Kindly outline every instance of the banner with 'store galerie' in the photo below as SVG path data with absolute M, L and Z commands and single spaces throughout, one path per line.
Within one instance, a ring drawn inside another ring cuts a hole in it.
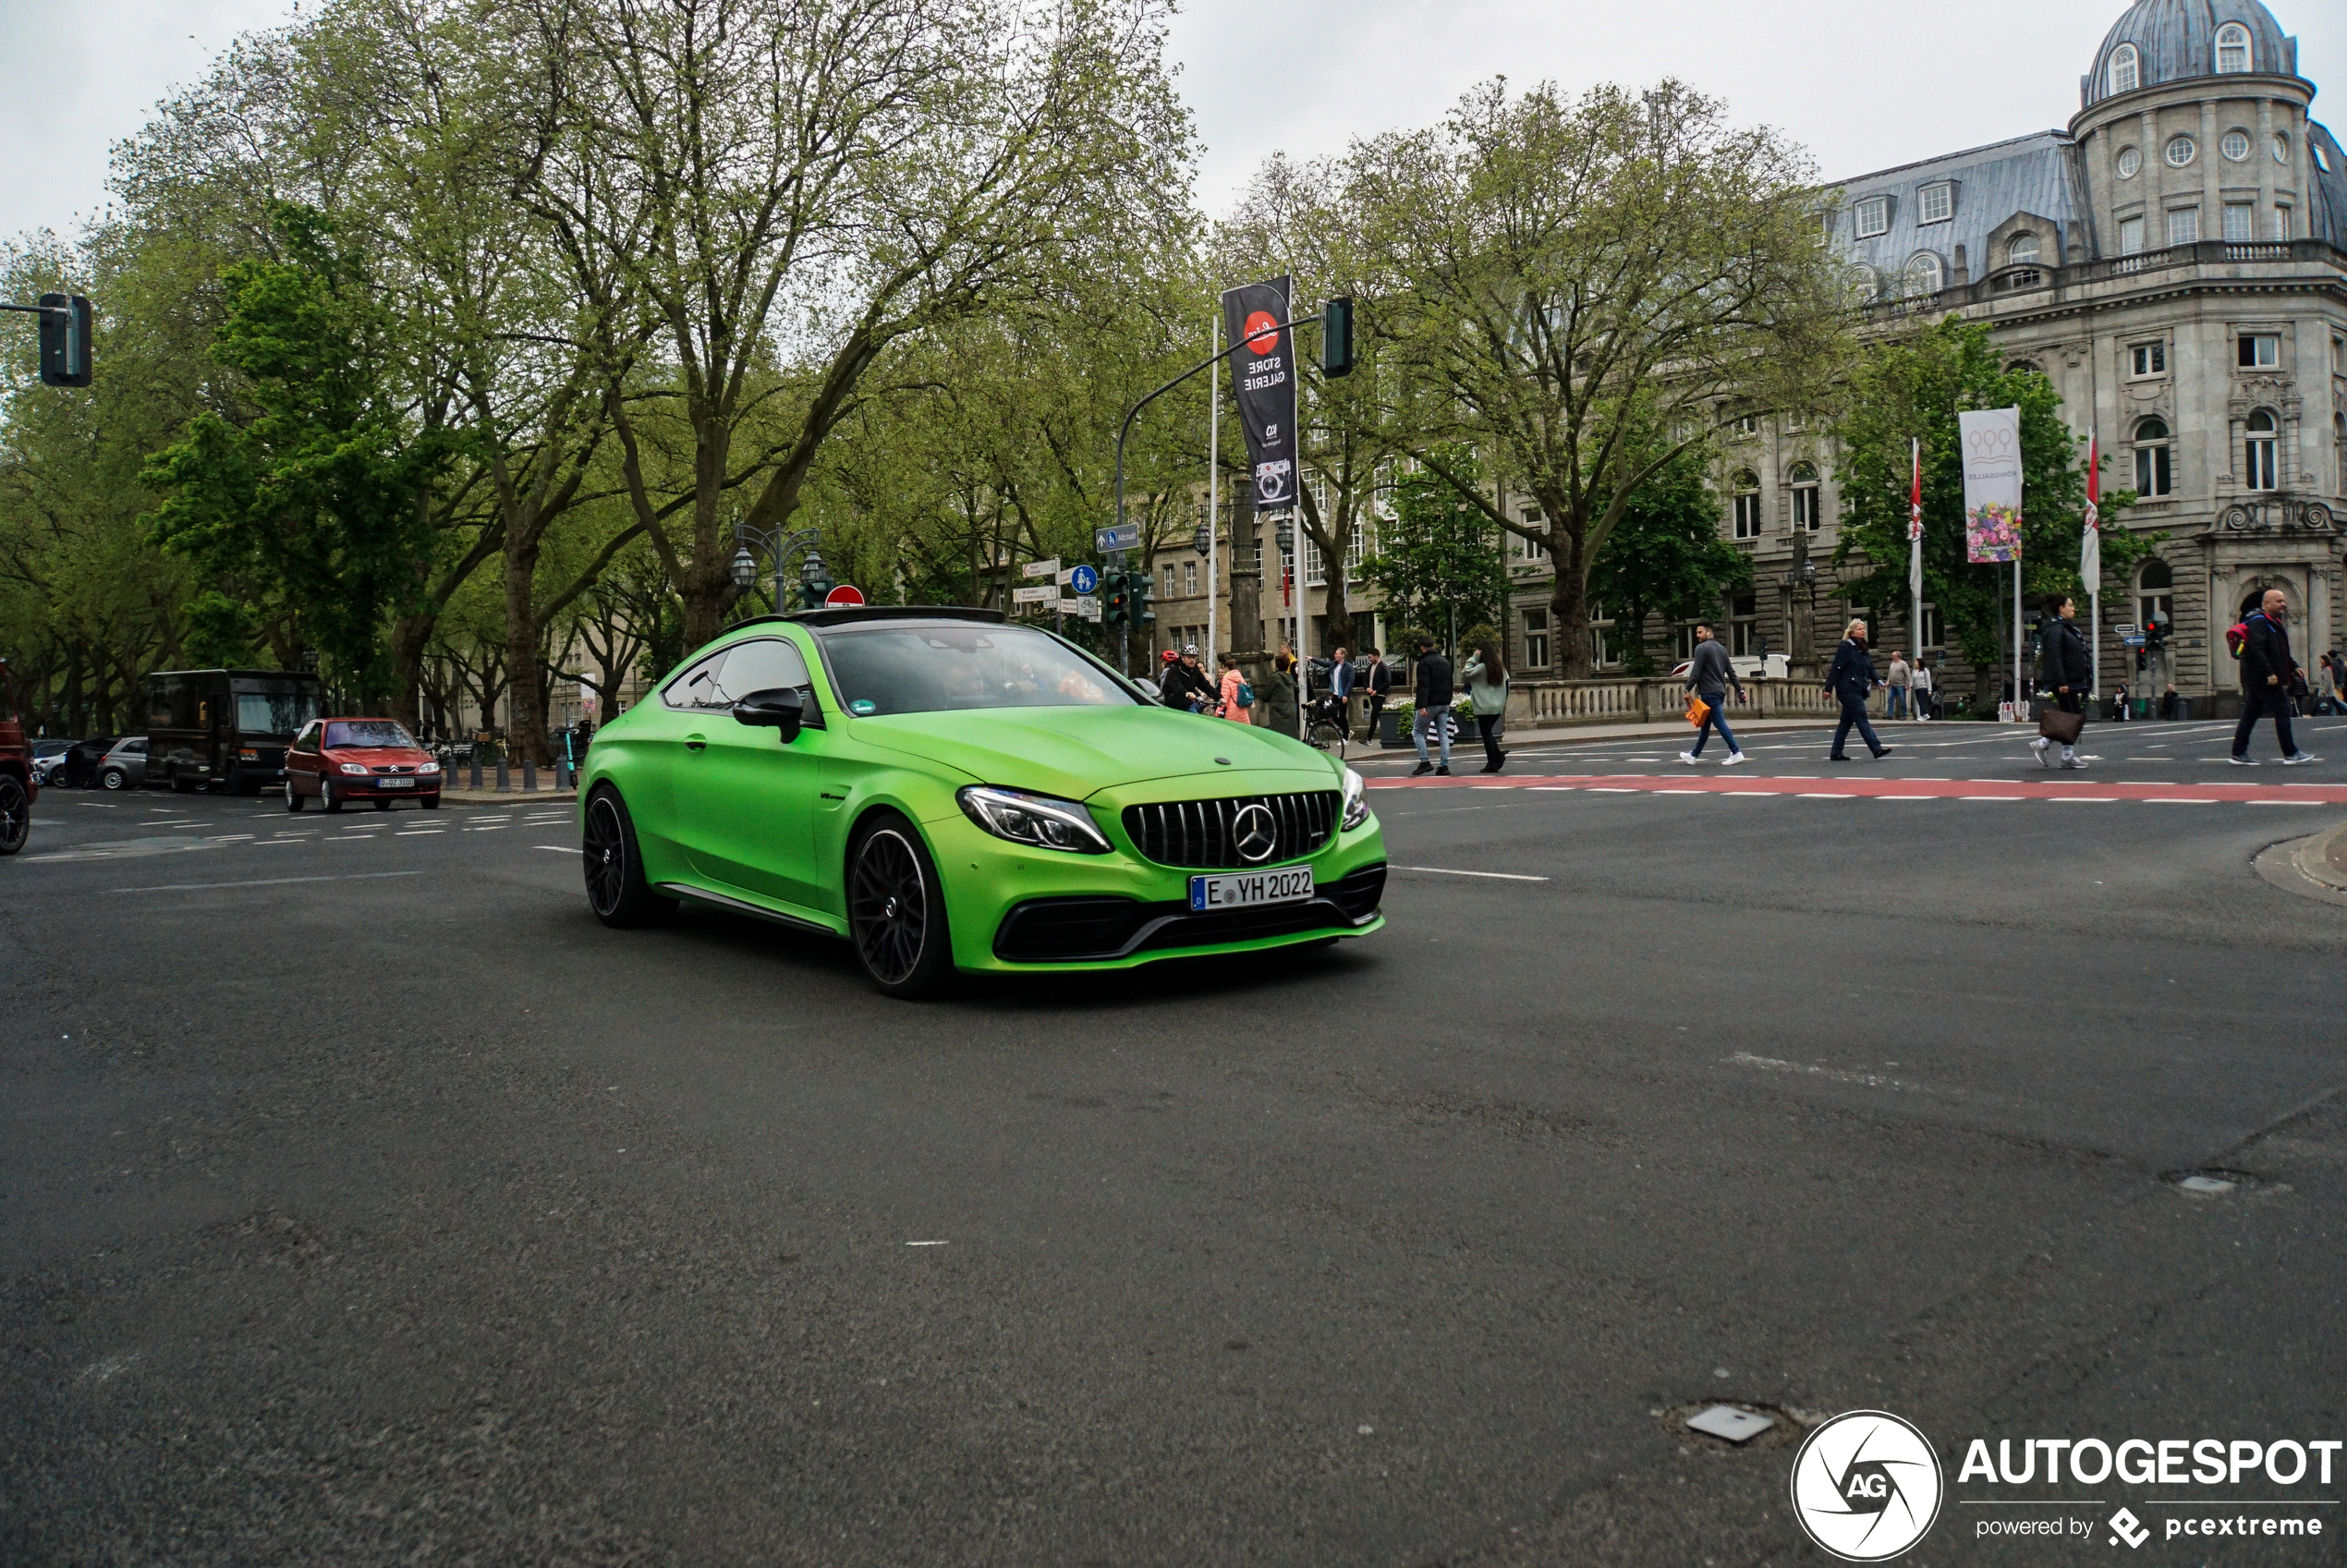
M 1967 561 L 1977 564 L 2017 561 L 2021 556 L 2022 475 L 2017 407 L 1959 412 L 1966 528 Z

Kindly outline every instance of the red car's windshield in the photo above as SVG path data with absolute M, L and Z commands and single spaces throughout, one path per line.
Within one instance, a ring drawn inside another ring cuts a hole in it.
M 399 723 L 390 721 L 357 721 L 328 723 L 322 744 L 326 748 L 415 748 L 416 743 Z

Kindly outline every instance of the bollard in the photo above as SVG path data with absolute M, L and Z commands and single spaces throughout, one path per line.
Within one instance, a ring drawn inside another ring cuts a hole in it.
M 501 752 L 497 760 L 495 772 L 495 792 L 500 793 L 510 793 L 510 782 L 508 761 L 505 755 Z
M 479 791 L 483 787 L 483 772 L 481 763 L 476 749 L 470 760 L 469 768 L 469 786 L 472 790 Z
M 566 758 L 556 759 L 555 767 L 556 787 L 558 791 L 566 791 L 575 788 L 576 780 Z
M 522 769 L 523 790 L 527 793 L 535 793 L 538 787 L 536 767 L 534 757 L 526 757 L 523 762 Z

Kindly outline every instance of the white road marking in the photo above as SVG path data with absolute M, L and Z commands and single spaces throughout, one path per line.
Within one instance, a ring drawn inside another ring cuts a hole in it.
M 437 836 L 444 833 L 446 830 L 434 828 L 427 830 L 403 830 L 396 833 L 394 836 Z
M 536 849 L 550 850 L 560 853 L 579 853 L 578 846 L 553 845 L 539 845 L 531 846 Z
M 165 891 L 190 891 L 225 888 L 277 885 L 338 880 L 367 880 L 420 875 L 419 870 L 390 871 L 391 872 L 318 876 L 260 880 L 109 889 L 101 891 L 109 893 L 124 893 Z
M 2320 806 L 2326 803 L 2307 800 L 2254 799 L 2243 803 L 2251 806 L 2282 807 Z
M 1984 796 L 1980 795 L 1956 797 L 1965 801 L 2020 801 L 2029 797 L 2004 796 Z
M 1542 876 L 1413 866 L 1393 866 L 1392 869 L 1429 874 L 1455 875 L 1477 878 L 1544 882 L 1551 879 Z
M 2141 803 L 2157 804 L 2212 805 L 2219 803 L 2211 799 L 2193 797 L 2145 797 Z
M 916 1240 L 904 1243 L 908 1246 L 940 1246 L 951 1244 L 947 1240 Z

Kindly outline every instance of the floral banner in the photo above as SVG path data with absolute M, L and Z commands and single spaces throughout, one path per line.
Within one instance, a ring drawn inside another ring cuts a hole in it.
M 2002 563 L 2021 558 L 2022 475 L 2017 407 L 1998 409 L 1960 412 L 1966 529 L 1967 559 L 1973 563 Z

